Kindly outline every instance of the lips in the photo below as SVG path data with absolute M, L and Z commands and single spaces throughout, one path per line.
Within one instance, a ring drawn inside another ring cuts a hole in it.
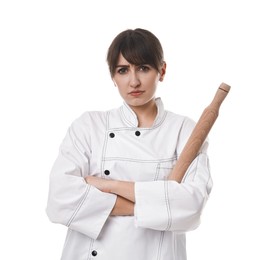
M 136 90 L 137 91 L 132 91 L 128 94 L 135 97 L 139 96 L 144 93 L 144 91 Z

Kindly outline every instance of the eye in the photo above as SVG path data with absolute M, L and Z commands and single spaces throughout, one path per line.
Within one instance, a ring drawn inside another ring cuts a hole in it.
M 118 69 L 117 72 L 119 74 L 125 74 L 128 70 L 128 68 L 126 67 L 122 67 Z
M 144 72 L 148 72 L 150 70 L 150 66 L 146 65 L 141 65 L 140 67 L 139 65 L 139 70 Z

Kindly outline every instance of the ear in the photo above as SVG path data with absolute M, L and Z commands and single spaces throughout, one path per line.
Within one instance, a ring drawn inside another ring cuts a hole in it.
M 164 61 L 161 68 L 159 81 L 161 81 L 161 83 L 164 79 L 166 72 L 166 68 L 167 66 L 165 61 Z

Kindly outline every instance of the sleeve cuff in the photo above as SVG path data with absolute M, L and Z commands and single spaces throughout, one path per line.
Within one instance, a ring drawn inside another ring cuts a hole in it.
M 170 225 L 170 213 L 168 210 L 168 200 L 165 193 L 166 187 L 165 181 L 158 181 L 156 182 L 136 182 L 135 185 L 135 223 L 136 227 L 150 228 L 157 230 L 167 230 Z M 155 222 L 153 217 L 150 217 L 156 214 L 158 215 L 158 220 Z
M 70 222 L 69 227 L 70 228 L 77 231 L 82 233 L 96 240 L 102 229 L 114 206 L 116 201 L 117 196 L 113 194 L 105 193 L 91 186 L 88 193 L 87 193 L 86 197 L 75 214 Z

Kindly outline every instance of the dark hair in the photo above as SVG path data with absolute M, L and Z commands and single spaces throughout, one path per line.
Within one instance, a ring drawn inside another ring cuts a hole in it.
M 159 71 L 163 63 L 164 56 L 162 47 L 160 42 L 156 36 L 149 31 L 141 28 L 134 29 L 136 30 L 129 29 L 122 32 L 117 35 L 112 42 L 108 50 L 107 57 L 107 61 L 109 68 L 111 76 L 112 77 L 114 76 L 119 56 L 120 52 L 126 60 L 130 63 L 135 65 L 148 64 L 154 68 Z

